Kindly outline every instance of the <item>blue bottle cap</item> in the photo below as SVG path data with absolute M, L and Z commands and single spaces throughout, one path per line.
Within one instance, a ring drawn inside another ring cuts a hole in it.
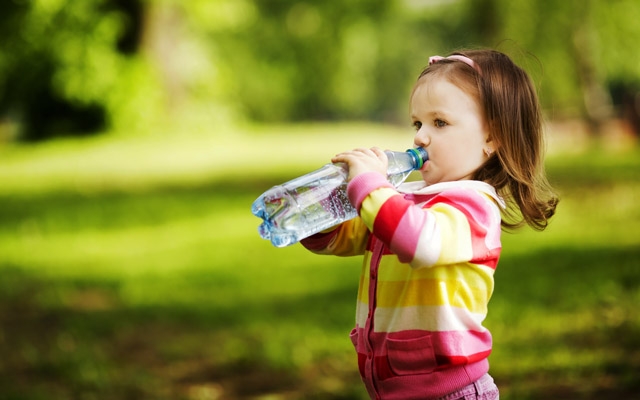
M 416 170 L 420 169 L 429 158 L 427 152 L 424 148 L 420 147 L 416 147 L 418 148 L 412 148 L 407 150 L 407 152 L 411 154 L 414 158 L 415 162 L 415 168 Z

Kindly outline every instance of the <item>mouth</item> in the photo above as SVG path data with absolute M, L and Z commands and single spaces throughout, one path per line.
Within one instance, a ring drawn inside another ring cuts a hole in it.
M 427 172 L 425 171 L 427 170 L 430 163 L 430 160 L 426 160 L 428 161 L 425 161 L 422 167 L 421 167 L 419 171 L 423 172 Z

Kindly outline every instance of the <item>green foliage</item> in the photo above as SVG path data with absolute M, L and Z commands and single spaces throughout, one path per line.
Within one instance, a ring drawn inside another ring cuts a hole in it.
M 59 140 L 36 146 L 0 147 L 0 273 L 0 398 L 38 399 L 97 398 L 177 399 L 244 398 L 366 399 L 348 337 L 353 321 L 360 259 L 315 256 L 298 246 L 276 249 L 256 235 L 258 220 L 249 213 L 251 203 L 264 189 L 318 166 L 339 149 L 367 140 L 395 149 L 408 138 L 385 126 L 268 126 L 216 140 L 206 135 L 125 138 L 112 136 L 81 141 Z M 506 235 L 487 322 L 496 342 L 491 367 L 504 399 L 595 398 L 627 398 L 638 391 L 640 320 L 636 311 L 640 296 L 640 275 L 637 266 L 640 232 L 640 161 L 637 148 L 625 151 L 569 154 L 557 150 L 548 164 L 551 179 L 561 193 L 561 203 L 549 229 L 542 233 L 527 230 Z M 238 172 L 224 166 L 239 159 L 247 165 Z M 300 141 L 315 151 L 299 154 Z
M 173 130 L 205 123 L 213 129 L 243 119 L 266 122 L 341 120 L 405 122 L 407 97 L 415 79 L 431 55 L 467 47 L 495 47 L 510 54 L 536 78 L 545 108 L 555 116 L 581 117 L 600 108 L 607 110 L 607 89 L 616 85 L 632 92 L 638 89 L 639 55 L 630 51 L 640 34 L 637 23 L 640 5 L 634 0 L 545 1 L 463 0 L 440 2 L 397 0 L 326 2 L 287 0 L 193 0 L 188 2 L 128 0 L 27 0 L 3 2 L 0 8 L 0 119 L 21 123 L 21 138 L 33 140 L 105 130 L 127 134 Z
M 393 39 L 399 39 L 400 33 L 392 30 L 398 23 L 401 17 L 391 1 L 370 2 L 364 1 L 337 3 L 300 2 L 296 1 L 263 2 L 254 2 L 250 14 L 254 23 L 239 29 L 222 31 L 210 24 L 208 29 L 211 33 L 222 60 L 234 68 L 236 76 L 231 96 L 241 100 L 244 110 L 252 118 L 264 121 L 275 121 L 308 119 L 317 120 L 349 115 L 353 118 L 369 118 L 382 112 L 384 98 L 380 94 L 382 87 L 406 81 L 402 73 L 406 68 L 393 51 Z M 401 70 L 393 73 L 383 67 L 396 64 Z M 406 94 L 396 90 L 388 94 L 394 99 Z M 393 38 L 387 36 L 394 31 Z
M 4 30 L 3 40 L 0 44 L 0 112 L 12 111 L 23 122 L 26 138 L 33 139 L 54 135 L 58 132 L 73 132 L 87 128 L 94 129 L 103 123 L 103 102 L 118 77 L 121 61 L 114 49 L 123 26 L 122 20 L 118 14 L 106 8 L 104 1 L 75 2 L 35 0 L 22 2 L 7 2 L 1 8 L 9 23 Z M 48 125 L 51 121 L 58 126 Z
M 628 52 L 631 38 L 637 38 L 640 33 L 638 25 L 629 21 L 637 19 L 640 13 L 639 2 L 625 0 L 612 2 L 599 0 L 544 1 L 530 0 L 519 1 L 495 0 L 499 23 L 493 38 L 496 42 L 506 39 L 514 40 L 523 52 L 530 54 L 521 58 L 540 85 L 541 97 L 545 107 L 558 117 L 579 116 L 585 94 L 584 82 L 580 81 L 580 74 L 592 76 L 605 89 L 613 83 L 620 82 L 633 86 L 638 84 L 640 60 L 638 54 Z M 584 71 L 585 62 L 588 68 L 593 70 Z M 533 61 L 532 56 L 540 62 Z

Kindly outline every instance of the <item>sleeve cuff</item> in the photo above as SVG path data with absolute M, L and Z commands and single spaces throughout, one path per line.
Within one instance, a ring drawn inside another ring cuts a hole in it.
M 336 226 L 329 229 L 315 234 L 309 237 L 302 239 L 300 242 L 305 248 L 313 252 L 319 252 L 327 248 L 337 233 Z
M 394 187 L 386 178 L 386 177 L 376 172 L 367 172 L 357 176 L 350 181 L 347 187 L 347 192 L 349 199 L 355 208 L 359 211 L 362 203 L 367 196 L 373 191 L 383 187 L 394 188 Z

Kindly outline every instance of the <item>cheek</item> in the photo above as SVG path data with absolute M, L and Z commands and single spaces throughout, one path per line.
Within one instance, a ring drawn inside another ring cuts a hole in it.
M 469 147 L 469 143 L 463 141 L 459 143 L 452 143 L 439 151 L 439 161 L 442 166 L 446 165 L 447 167 L 451 168 L 468 163 L 471 155 L 471 152 Z
M 444 146 L 434 150 L 433 164 L 432 173 L 441 174 L 443 179 L 448 180 L 456 180 L 467 175 L 480 166 L 483 161 L 482 156 L 482 152 L 475 147 L 470 145 L 469 141 L 463 141 L 463 143 L 456 143 L 456 145 Z

